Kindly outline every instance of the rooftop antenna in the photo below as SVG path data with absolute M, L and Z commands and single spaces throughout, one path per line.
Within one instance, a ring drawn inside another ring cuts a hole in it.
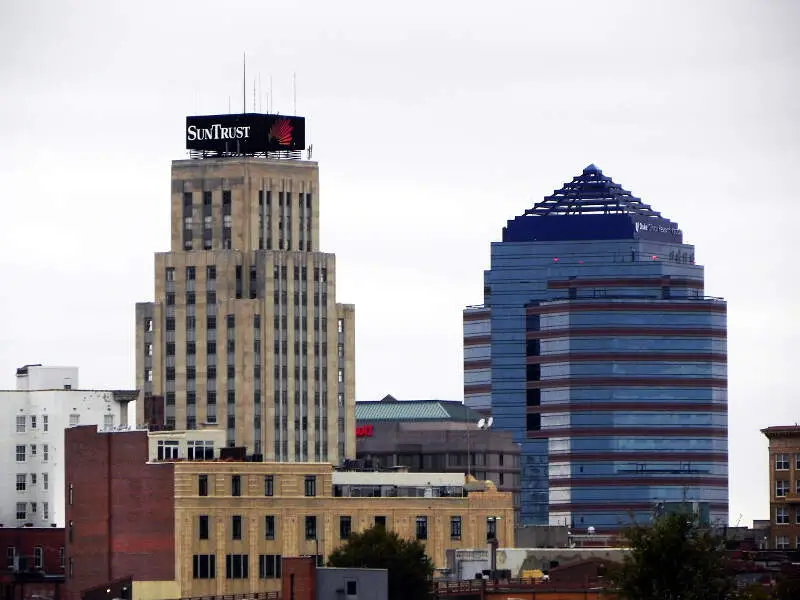
M 273 112 L 273 94 L 272 77 L 270 74 L 269 84 L 268 107 L 268 112 L 271 113 Z
M 243 113 L 246 113 L 246 52 L 243 52 L 243 109 Z
M 262 112 L 262 93 L 261 82 L 260 71 L 258 74 L 258 112 Z
M 253 110 L 255 113 L 257 109 L 256 104 L 256 79 L 254 79 L 253 88 Z
M 296 85 L 296 74 L 297 73 L 293 72 L 293 115 L 297 115 L 296 102 L 297 102 Z

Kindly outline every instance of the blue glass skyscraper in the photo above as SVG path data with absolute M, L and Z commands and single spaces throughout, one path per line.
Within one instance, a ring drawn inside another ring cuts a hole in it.
M 685 243 L 680 228 L 591 165 L 577 177 L 521 215 L 508 222 L 501 241 L 491 244 L 491 267 L 484 275 L 484 304 L 464 309 L 464 400 L 470 407 L 494 417 L 494 426 L 512 431 L 522 447 L 520 515 L 523 524 L 564 524 L 578 528 L 593 526 L 598 532 L 617 531 L 633 520 L 647 520 L 661 506 L 687 501 L 713 522 L 728 520 L 726 303 L 705 294 L 703 268 L 695 263 L 693 246 Z

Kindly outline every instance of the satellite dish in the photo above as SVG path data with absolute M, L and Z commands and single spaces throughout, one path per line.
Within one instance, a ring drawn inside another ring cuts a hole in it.
M 487 421 L 486 426 L 487 428 L 492 426 L 494 420 L 493 417 L 489 417 Z
M 477 425 L 479 429 L 483 429 L 486 422 L 486 419 L 482 418 L 478 421 Z

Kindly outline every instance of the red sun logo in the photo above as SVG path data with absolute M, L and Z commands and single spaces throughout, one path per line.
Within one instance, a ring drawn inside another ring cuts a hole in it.
M 293 133 L 293 127 L 289 119 L 283 118 L 276 120 L 270 129 L 268 136 L 270 141 L 275 140 L 280 145 L 289 145 L 292 143 Z

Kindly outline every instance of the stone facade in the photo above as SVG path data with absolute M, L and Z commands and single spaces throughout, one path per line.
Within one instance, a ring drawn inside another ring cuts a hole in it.
M 800 426 L 780 426 L 763 429 L 762 433 L 769 439 L 770 531 L 767 547 L 781 549 L 800 549 Z
M 164 426 L 179 429 L 193 429 L 204 423 L 219 423 L 227 432 L 227 444 L 247 447 L 249 453 L 268 461 L 316 461 L 336 463 L 355 454 L 355 421 L 354 306 L 335 302 L 335 255 L 319 252 L 319 173 L 317 162 L 240 157 L 172 162 L 171 250 L 155 256 L 155 302 L 136 304 L 137 387 L 142 391 L 142 399 L 164 396 Z M 137 423 L 145 423 L 144 402 L 137 405 Z

